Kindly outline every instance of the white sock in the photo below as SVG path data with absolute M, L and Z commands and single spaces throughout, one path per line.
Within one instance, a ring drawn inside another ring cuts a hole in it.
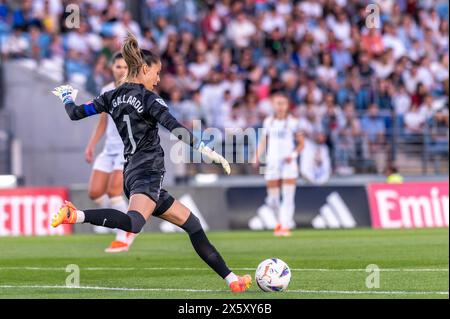
M 92 200 L 97 204 L 97 206 L 100 208 L 108 208 L 109 206 L 109 198 L 107 194 L 104 194 L 99 197 Z
M 279 221 L 283 228 L 288 229 L 292 223 L 295 211 L 295 197 L 296 185 L 288 184 L 282 184 L 282 200 L 279 212 Z
M 109 198 L 109 207 L 120 211 L 126 213 L 128 210 L 128 204 L 124 198 L 123 196 L 115 196 Z
M 238 277 L 232 272 L 224 278 L 228 286 L 233 282 L 236 281 L 238 281 Z
M 85 220 L 85 215 L 83 211 L 79 210 L 77 210 L 76 213 L 76 223 L 83 223 Z
M 267 189 L 266 205 L 268 206 L 273 210 L 275 214 L 278 214 L 278 212 L 280 205 L 280 188 L 278 187 L 271 187 Z
M 126 213 L 128 209 L 128 205 L 126 201 L 123 196 L 115 196 L 110 198 L 109 199 L 110 207 L 114 209 L 118 210 L 126 214 Z M 127 232 L 123 230 L 119 229 L 116 229 L 116 241 L 127 242 Z

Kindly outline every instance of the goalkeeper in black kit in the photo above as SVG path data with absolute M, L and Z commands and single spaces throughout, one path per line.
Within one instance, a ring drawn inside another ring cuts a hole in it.
M 164 154 L 158 133 L 158 123 L 176 135 L 181 140 L 200 152 L 214 162 L 222 165 L 228 175 L 230 171 L 230 166 L 226 159 L 199 141 L 171 115 L 164 100 L 152 91 L 160 81 L 161 63 L 159 57 L 150 51 L 140 49 L 135 37 L 129 34 L 125 40 L 122 49 L 122 54 L 128 66 L 128 73 L 124 82 L 115 89 L 102 94 L 89 103 L 78 105 L 74 103 L 77 91 L 68 85 L 60 86 L 52 92 L 63 100 L 67 114 L 71 120 L 79 120 L 86 117 L 104 112 L 110 114 L 124 143 L 124 190 L 129 202 L 128 213 L 124 213 L 111 208 L 78 210 L 72 203 L 66 202 L 52 220 L 53 228 L 63 224 L 87 223 L 112 228 L 118 228 L 128 232 L 139 233 L 151 215 L 164 219 L 182 228 L 188 233 L 193 246 L 198 255 L 219 275 L 225 280 L 232 292 L 243 292 L 251 286 L 251 275 L 237 276 L 227 266 L 220 254 L 209 241 L 197 217 L 187 208 L 162 188 L 164 173 Z

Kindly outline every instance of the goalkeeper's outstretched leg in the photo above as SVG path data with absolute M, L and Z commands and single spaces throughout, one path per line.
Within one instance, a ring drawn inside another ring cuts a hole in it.
M 112 228 L 118 228 L 128 232 L 139 233 L 151 215 L 164 219 L 180 227 L 187 232 L 194 248 L 199 257 L 221 277 L 223 278 L 232 292 L 244 292 L 251 286 L 251 275 L 238 276 L 231 271 L 228 267 L 220 254 L 208 239 L 204 231 L 198 218 L 182 204 L 171 196 L 166 191 L 162 190 L 162 195 L 157 204 L 145 194 L 136 194 L 131 196 L 130 201 L 130 205 L 127 215 L 121 212 L 113 209 L 78 210 L 72 203 L 66 202 L 52 220 L 53 227 L 63 224 L 87 223 Z

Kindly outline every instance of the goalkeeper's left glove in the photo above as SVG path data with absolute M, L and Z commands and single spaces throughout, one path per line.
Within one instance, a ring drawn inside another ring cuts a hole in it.
M 231 172 L 230 164 L 228 162 L 225 158 L 216 152 L 211 149 L 202 142 L 200 142 L 200 144 L 196 147 L 198 151 L 202 154 L 206 156 L 214 162 L 217 163 L 221 164 L 226 173 L 229 175 Z
M 55 95 L 60 98 L 63 103 L 66 104 L 70 103 L 75 101 L 78 91 L 71 86 L 69 85 L 64 85 L 57 87 L 51 92 Z

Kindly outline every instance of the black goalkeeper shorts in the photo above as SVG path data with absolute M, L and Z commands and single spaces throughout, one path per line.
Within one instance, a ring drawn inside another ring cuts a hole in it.
M 142 194 L 146 195 L 156 203 L 156 207 L 152 215 L 155 216 L 159 216 L 168 210 L 175 200 L 166 190 L 161 188 L 164 176 L 164 172 L 159 172 L 135 169 L 134 170 L 124 173 L 124 193 L 128 199 L 135 194 Z

